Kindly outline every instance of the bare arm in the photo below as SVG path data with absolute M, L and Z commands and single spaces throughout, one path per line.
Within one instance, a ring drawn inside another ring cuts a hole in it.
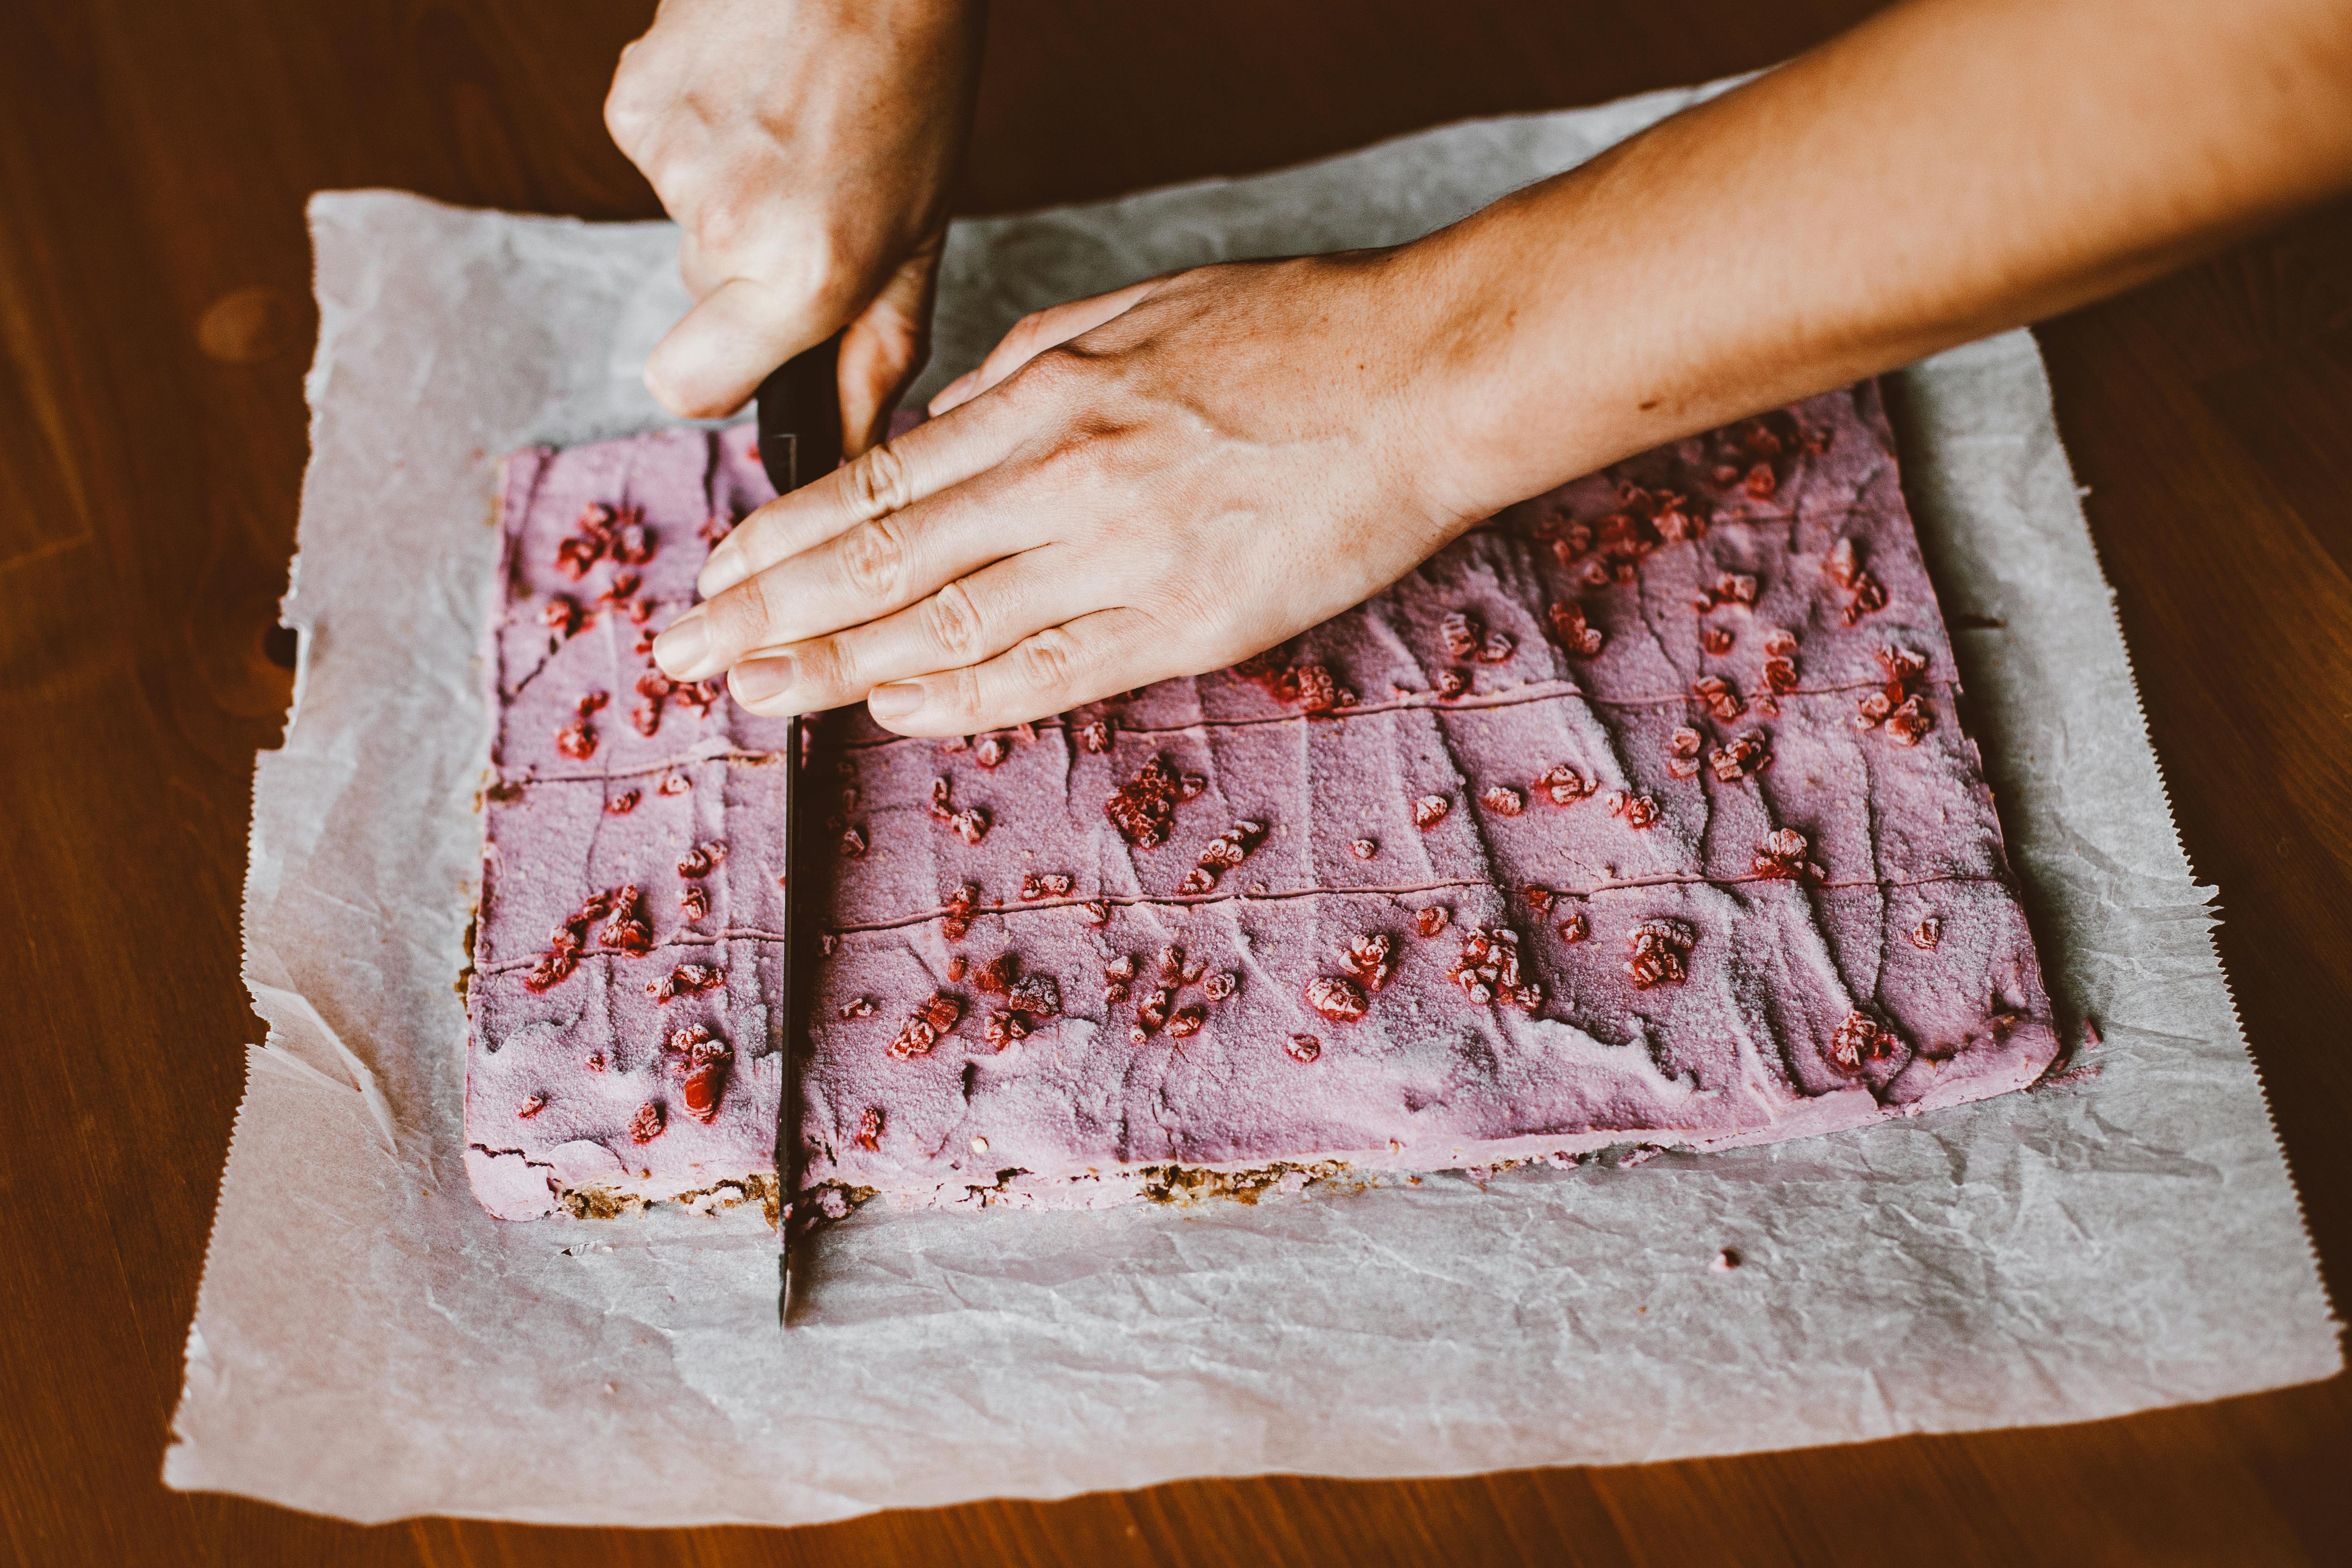
M 1570 467 L 1493 436 L 1489 410 L 1453 428 L 1479 497 L 1497 506 L 1662 441 L 1830 388 L 2138 284 L 2352 183 L 2352 4 L 2331 0 L 1913 0 L 1728 96 L 1675 117 L 1580 169 L 1504 200 L 1430 242 L 1437 265 L 1481 277 L 1442 328 L 1461 367 L 1509 395 L 1504 426 L 1533 422 Z
M 940 417 L 824 482 L 762 510 L 714 554 L 701 583 L 711 602 L 664 634 L 656 656 L 681 679 L 733 668 L 737 698 L 764 711 L 810 710 L 866 697 L 877 720 L 906 733 L 958 733 L 1039 716 L 1150 680 L 1215 668 L 1290 636 L 1375 591 L 1500 506 L 1667 439 L 1831 387 L 2129 285 L 2352 183 L 2352 0 L 1911 0 L 1787 67 L 1425 239 L 1393 250 L 1202 268 L 1039 313 L 933 404 Z

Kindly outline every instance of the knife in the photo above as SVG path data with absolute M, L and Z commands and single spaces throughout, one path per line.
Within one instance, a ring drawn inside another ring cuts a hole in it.
M 807 760 L 804 719 L 795 716 L 788 725 L 783 794 L 785 826 L 785 938 L 782 958 L 779 1010 L 782 1022 L 782 1079 L 776 1134 L 776 1163 L 780 1190 L 779 1224 L 779 1327 L 789 1328 L 793 1302 L 793 1255 L 796 1234 L 805 1229 L 799 1199 L 803 1168 L 799 1133 L 803 1101 L 800 1059 L 814 955 L 804 951 L 810 878 L 796 784 Z M 840 461 L 844 443 L 837 377 L 839 334 L 781 364 L 763 380 L 756 393 L 757 445 L 761 465 L 780 496 L 832 473 Z

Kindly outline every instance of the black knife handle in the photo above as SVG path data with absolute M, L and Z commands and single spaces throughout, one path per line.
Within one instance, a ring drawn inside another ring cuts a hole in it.
M 780 495 L 787 493 L 831 473 L 842 458 L 844 440 L 837 386 L 840 333 L 784 363 L 764 379 L 756 393 L 757 440 L 761 464 Z

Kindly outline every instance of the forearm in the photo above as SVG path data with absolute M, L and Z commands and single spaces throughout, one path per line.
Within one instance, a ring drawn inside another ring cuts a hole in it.
M 1585 166 L 1510 197 L 1384 262 L 1427 307 L 1432 409 L 1448 508 L 1467 519 L 1673 437 L 1847 383 L 1981 335 L 2062 310 L 2158 274 L 2285 212 L 2352 184 L 2352 4 L 2316 0 L 1915 0 L 1738 91 L 1680 116 Z

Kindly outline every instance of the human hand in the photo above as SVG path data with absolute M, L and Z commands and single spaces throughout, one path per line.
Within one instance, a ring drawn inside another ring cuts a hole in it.
M 741 405 L 770 370 L 845 328 L 838 369 L 845 450 L 855 456 L 881 437 L 897 399 L 927 358 L 932 301 L 945 228 L 948 190 L 973 100 L 982 20 L 981 0 L 662 0 L 652 28 L 624 50 L 604 109 L 609 130 L 681 226 L 680 269 L 697 303 L 647 358 L 646 383 L 664 406 L 682 416 L 719 416 Z
M 751 515 L 712 552 L 698 584 L 708 598 L 656 640 L 655 658 L 674 679 L 700 679 L 729 669 L 735 700 L 762 714 L 814 711 L 866 698 L 877 722 L 905 734 L 950 736 L 1029 721 L 1143 684 L 1231 663 L 1317 624 L 1387 584 L 1493 507 L 1447 479 L 1437 458 L 1447 444 L 1433 405 L 1446 385 L 1431 288 L 1409 250 L 1206 267 L 1039 313 L 1019 324 L 982 367 L 940 394 L 933 420 Z

